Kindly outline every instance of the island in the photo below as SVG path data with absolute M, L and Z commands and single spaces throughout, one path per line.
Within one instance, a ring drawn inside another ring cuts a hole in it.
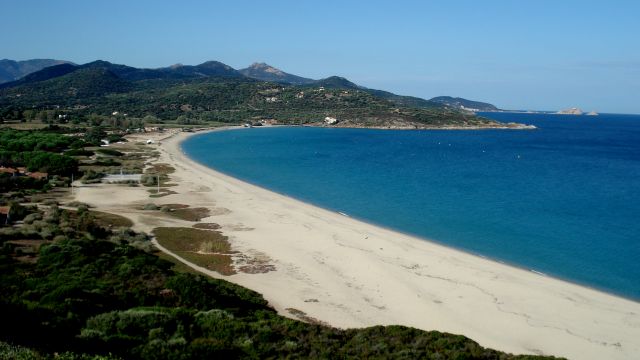
M 583 115 L 584 113 L 581 109 L 574 107 L 566 109 L 564 109 L 557 112 L 556 113 L 556 114 L 567 115 Z

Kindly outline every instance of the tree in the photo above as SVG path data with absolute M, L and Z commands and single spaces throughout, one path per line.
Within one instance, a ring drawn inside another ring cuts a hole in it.
M 104 139 L 107 137 L 107 133 L 102 129 L 104 128 L 97 126 L 95 126 L 91 128 L 85 133 L 85 141 L 89 143 L 91 143 L 95 145 L 100 145 L 102 139 Z

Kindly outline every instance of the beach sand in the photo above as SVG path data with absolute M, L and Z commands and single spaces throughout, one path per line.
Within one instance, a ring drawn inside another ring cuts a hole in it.
M 75 191 L 76 199 L 96 206 L 97 210 L 112 212 L 132 218 L 136 230 L 149 232 L 157 226 L 191 226 L 192 223 L 139 210 L 142 205 L 152 202 L 158 204 L 177 203 L 210 208 L 213 215 L 201 221 L 218 223 L 223 233 L 228 236 L 234 250 L 241 252 L 244 258 L 273 266 L 276 270 L 257 274 L 243 273 L 227 276 L 201 269 L 212 276 L 228 280 L 261 293 L 280 314 L 295 318 L 298 309 L 310 318 L 341 328 L 396 324 L 465 335 L 484 346 L 508 352 L 562 356 L 572 359 L 640 359 L 640 303 L 506 265 L 356 220 L 341 214 L 325 210 L 235 179 L 205 167 L 187 158 L 178 145 L 190 134 L 178 133 L 149 146 L 160 151 L 159 162 L 171 164 L 177 170 L 170 176 L 177 194 L 151 200 L 145 188 L 114 185 L 79 186 Z

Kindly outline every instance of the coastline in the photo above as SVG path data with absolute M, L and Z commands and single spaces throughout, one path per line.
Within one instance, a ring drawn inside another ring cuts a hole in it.
M 210 207 L 216 215 L 203 220 L 218 223 L 236 251 L 266 260 L 275 266 L 275 271 L 257 274 L 240 273 L 229 276 L 211 274 L 260 292 L 280 314 L 294 317 L 288 309 L 297 309 L 318 320 L 337 327 L 356 327 L 398 324 L 465 335 L 485 346 L 514 353 L 545 354 L 580 359 L 593 358 L 630 359 L 640 351 L 640 303 L 501 263 L 367 223 L 263 189 L 208 168 L 188 158 L 180 149 L 180 143 L 191 134 L 179 133 L 161 141 L 158 147 L 160 158 L 157 162 L 171 164 L 177 171 L 169 177 L 179 185 L 172 188 L 178 193 L 156 200 L 162 203 L 177 203 Z M 147 231 L 167 222 L 133 210 L 128 204 L 151 202 L 145 189 L 106 187 L 99 190 L 105 194 L 91 194 L 89 188 L 79 191 L 78 197 L 105 210 L 115 210 L 133 219 L 138 230 Z M 181 221 L 171 220 L 178 226 Z

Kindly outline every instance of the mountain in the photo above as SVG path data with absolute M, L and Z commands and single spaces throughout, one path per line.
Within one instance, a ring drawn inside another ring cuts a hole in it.
M 248 78 L 256 80 L 310 87 L 321 87 L 329 89 L 361 90 L 370 94 L 387 100 L 398 106 L 432 109 L 446 107 L 464 110 L 477 111 L 498 111 L 496 107 L 491 104 L 446 96 L 435 97 L 429 100 L 417 97 L 399 95 L 383 90 L 369 89 L 358 85 L 343 77 L 335 76 L 317 80 L 290 74 L 264 63 L 255 63 L 246 68 L 239 70 L 217 61 L 208 61 L 198 65 L 186 65 L 178 64 L 164 68 L 152 69 L 137 68 L 108 62 L 100 60 L 82 65 L 76 65 L 66 61 L 46 59 L 36 59 L 18 62 L 6 59 L 0 61 L 0 88 L 8 88 L 35 83 L 63 76 L 78 70 L 90 68 L 104 69 L 114 74 L 121 80 L 133 81 L 150 80 L 164 81 L 168 80 L 183 81 L 205 78 Z
M 22 61 L 17 61 L 6 59 L 2 59 L 0 62 L 0 84 L 3 83 L 17 80 L 29 74 L 50 66 L 68 63 L 68 61 L 49 59 L 33 59 Z
M 453 108 L 465 110 L 476 111 L 495 111 L 499 110 L 497 107 L 491 104 L 487 103 L 469 100 L 462 98 L 446 96 L 439 96 L 431 99 L 428 101 L 439 103 L 447 106 Z
M 179 77 L 181 76 L 185 78 L 194 77 L 216 77 L 239 78 L 245 77 L 242 73 L 223 63 L 216 61 L 207 61 L 207 62 L 194 66 L 178 64 L 165 68 L 158 69 L 171 77 Z
M 63 113 L 80 122 L 102 116 L 107 117 L 116 112 L 140 119 L 150 116 L 156 121 L 186 124 L 204 124 L 210 121 L 232 123 L 254 122 L 267 119 L 274 124 L 308 124 L 321 125 L 326 118 L 337 118 L 336 126 L 355 127 L 406 128 L 428 128 L 457 127 L 468 128 L 505 126 L 492 120 L 481 118 L 434 101 L 399 95 L 384 91 L 364 88 L 342 77 L 334 76 L 301 85 L 259 80 L 246 76 L 229 66 L 216 61 L 210 61 L 194 66 L 177 65 L 156 69 L 142 69 L 99 60 L 81 65 L 61 64 L 42 69 L 19 80 L 0 85 L 0 112 L 5 120 L 23 120 L 35 110 Z
M 126 65 L 116 64 L 101 60 L 97 60 L 83 65 L 76 65 L 69 63 L 48 67 L 35 72 L 15 81 L 0 84 L 0 88 L 9 88 L 43 81 L 55 78 L 83 69 L 104 69 L 114 74 L 120 79 L 129 81 L 152 80 L 174 80 L 213 77 L 226 78 L 245 78 L 238 71 L 227 65 L 216 61 L 210 61 L 194 66 L 175 65 L 170 67 L 157 69 L 148 69 L 131 67 Z
M 109 94 L 123 93 L 133 89 L 133 84 L 105 68 L 93 67 L 88 67 L 75 70 L 63 75 L 40 81 L 26 82 L 11 88 L 0 90 L 0 99 L 4 98 L 14 104 L 32 104 L 40 107 L 55 104 L 71 104 L 78 100 L 84 101 Z
M 318 80 L 292 75 L 265 63 L 255 63 L 248 67 L 238 71 L 248 77 L 259 80 L 312 87 L 321 87 L 333 89 L 358 89 L 388 100 L 399 106 L 415 107 L 422 108 L 440 108 L 445 105 L 416 97 L 398 95 L 387 91 L 365 88 L 354 83 L 343 77 L 333 76 Z
M 318 80 L 310 85 L 321 87 L 335 89 L 366 89 L 350 81 L 343 77 L 335 76 L 330 77 Z
M 259 80 L 272 82 L 285 83 L 295 85 L 303 85 L 315 83 L 317 80 L 310 79 L 287 73 L 281 70 L 264 63 L 255 63 L 248 67 L 239 70 L 240 73 L 248 77 Z

